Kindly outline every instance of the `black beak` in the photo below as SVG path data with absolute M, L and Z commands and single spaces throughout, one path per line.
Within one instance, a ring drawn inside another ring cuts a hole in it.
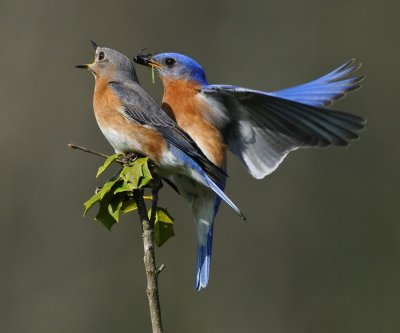
M 84 65 L 80 65 L 74 66 L 77 68 L 88 69 L 90 68 L 90 64 L 82 64 Z M 91 44 L 95 51 L 98 47 L 97 45 L 94 41 L 90 40 L 90 42 Z
M 98 47 L 98 46 L 94 41 L 90 40 L 90 42 L 92 46 L 94 49 L 95 51 Z

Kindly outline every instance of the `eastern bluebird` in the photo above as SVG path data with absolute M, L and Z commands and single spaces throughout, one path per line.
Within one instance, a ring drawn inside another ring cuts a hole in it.
M 223 192 L 223 184 L 219 180 L 226 178 L 224 171 L 209 160 L 202 152 L 190 136 L 177 125 L 139 85 L 134 66 L 131 60 L 124 55 L 114 50 L 98 46 L 92 42 L 95 52 L 95 59 L 92 64 L 80 65 L 76 67 L 88 69 L 95 77 L 95 86 L 93 102 L 95 116 L 100 129 L 117 153 L 125 153 L 134 152 L 148 156 L 156 165 L 157 171 L 161 176 L 170 180 L 174 183 L 175 179 L 179 179 L 178 190 L 189 195 L 192 188 L 196 189 L 195 193 L 215 193 L 215 197 L 221 198 L 244 219 L 243 214 Z
M 274 171 L 290 151 L 305 147 L 322 147 L 330 145 L 345 146 L 351 140 L 358 138 L 357 132 L 364 128 L 364 119 L 356 115 L 323 109 L 334 101 L 345 96 L 347 92 L 357 89 L 363 77 L 346 78 L 360 67 L 351 60 L 330 73 L 316 80 L 297 86 L 282 90 L 271 92 L 258 91 L 229 85 L 209 85 L 203 68 L 194 60 L 184 55 L 175 53 L 164 53 L 153 56 L 140 53 L 133 60 L 138 63 L 154 68 L 162 81 L 164 88 L 162 107 L 194 140 L 206 156 L 219 167 L 225 169 L 225 157 L 227 147 L 239 158 L 253 177 L 260 179 Z M 190 202 L 202 207 L 203 217 L 208 215 L 209 235 L 209 248 L 206 253 L 199 249 L 196 286 L 198 290 L 207 285 L 211 252 L 212 225 L 218 209 L 219 199 L 215 194 L 208 190 L 208 195 L 199 195 L 185 198 Z M 221 176 L 221 183 L 225 184 L 225 177 Z M 200 219 L 194 211 L 195 220 Z

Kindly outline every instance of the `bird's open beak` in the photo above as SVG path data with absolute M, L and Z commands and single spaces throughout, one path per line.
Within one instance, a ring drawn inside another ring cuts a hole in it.
M 94 67 L 95 69 L 95 63 L 90 63 L 92 64 L 87 64 L 77 65 L 75 66 L 76 68 L 87 69 L 91 72 L 92 72 L 92 74 L 96 76 L 96 73 Z
M 133 58 L 133 59 L 135 63 L 149 67 L 161 68 L 162 67 L 161 63 L 159 63 L 155 61 L 146 55 L 144 55 L 138 54 L 138 55 Z
M 78 68 L 89 69 L 90 68 L 90 64 L 84 64 L 82 65 L 77 65 L 74 67 Z
M 98 47 L 98 46 L 94 41 L 90 40 L 90 42 L 92 46 L 94 49 L 95 51 Z
M 90 70 L 94 75 L 95 73 L 94 69 L 95 65 L 95 62 L 94 62 L 90 64 L 75 65 L 76 68 L 86 69 Z M 94 49 L 95 51 L 98 47 L 98 46 L 94 41 L 90 40 L 90 42 L 92 46 Z

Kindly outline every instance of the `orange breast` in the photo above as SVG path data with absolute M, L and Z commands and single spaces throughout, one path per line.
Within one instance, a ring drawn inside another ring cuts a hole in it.
M 157 163 L 160 161 L 162 153 L 166 147 L 165 141 L 162 137 L 156 130 L 142 126 L 126 118 L 120 111 L 122 106 L 119 99 L 108 86 L 107 84 L 99 79 L 97 79 L 93 102 L 94 111 L 96 119 L 100 128 L 107 139 L 117 152 L 123 153 L 134 152 L 145 155 Z
M 199 100 L 196 96 L 200 87 L 197 83 L 184 81 L 170 80 L 164 78 L 163 82 L 164 86 L 164 94 L 162 104 L 162 108 L 167 112 L 171 114 L 181 128 L 183 128 L 193 139 L 204 153 L 213 163 L 222 168 L 225 168 L 225 147 L 223 139 L 218 130 L 211 124 L 207 121 L 206 112 L 212 112 L 209 106 Z

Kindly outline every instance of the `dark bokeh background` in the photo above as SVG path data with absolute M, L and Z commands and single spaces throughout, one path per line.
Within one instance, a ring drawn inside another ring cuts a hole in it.
M 1 156 L 0 215 L 0 332 L 146 332 L 150 331 L 142 257 L 142 244 L 136 216 L 126 219 L 110 233 L 89 217 L 82 220 L 82 203 L 100 182 L 93 178 L 100 159 L 80 152 L 67 150 L 66 143 L 73 141 L 107 153 L 113 152 L 98 129 L 92 111 L 93 78 L 87 73 L 73 69 L 74 65 L 89 61 L 94 57 L 88 39 L 132 55 L 145 46 L 152 52 L 177 51 L 195 57 L 206 69 L 210 82 L 235 84 L 258 89 L 273 90 L 310 80 L 325 73 L 354 56 L 364 63 L 362 71 L 369 75 L 362 89 L 336 104 L 335 108 L 365 116 L 369 122 L 361 140 L 346 149 L 304 150 L 291 154 L 279 170 L 263 181 L 252 180 L 235 160 L 231 159 L 228 194 L 247 214 L 249 223 L 243 223 L 224 205 L 217 219 L 212 275 L 209 287 L 199 294 L 193 290 L 195 258 L 194 232 L 188 208 L 171 190 L 162 191 L 161 201 L 176 217 L 176 236 L 156 252 L 158 262 L 167 264 L 160 281 L 163 316 L 166 332 L 342 332 L 399 332 L 400 264 L 399 152 L 398 133 L 400 114 L 398 99 L 400 5 L 398 1 L 287 0 L 255 1 L 62 1 L 38 0 L 34 2 L 1 0 L 0 9 L 0 113 Z M 144 86 L 160 101 L 161 85 L 152 86 L 148 69 L 139 68 L 138 73 Z

